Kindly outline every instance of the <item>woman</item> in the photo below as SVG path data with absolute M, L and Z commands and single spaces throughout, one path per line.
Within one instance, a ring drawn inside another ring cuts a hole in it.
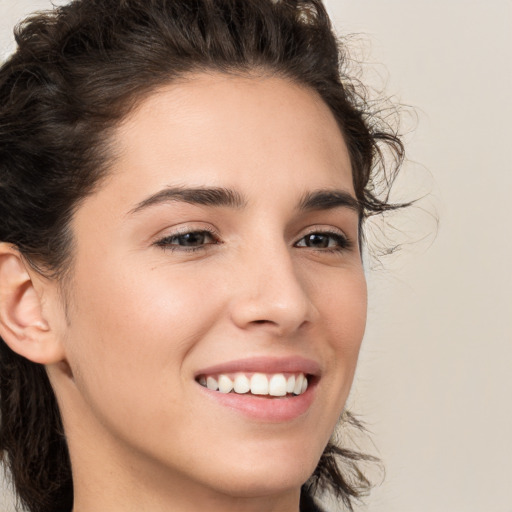
M 345 65 L 321 0 L 189 0 L 79 0 L 28 20 L 17 31 L 18 50 L 0 70 L 1 138 L 0 218 L 1 447 L 21 500 L 30 511 L 232 510 L 284 511 L 315 510 L 314 493 L 331 489 L 349 506 L 369 484 L 355 464 L 361 456 L 328 443 L 348 397 L 365 325 L 366 289 L 361 256 L 362 227 L 365 217 L 395 207 L 375 193 L 375 172 L 381 172 L 382 144 L 390 148 L 399 164 L 403 147 L 393 134 L 382 131 L 338 65 Z

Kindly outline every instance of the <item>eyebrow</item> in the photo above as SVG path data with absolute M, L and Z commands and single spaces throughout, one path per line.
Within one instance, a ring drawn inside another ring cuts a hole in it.
M 240 192 L 231 189 L 220 187 L 168 187 L 150 196 L 139 203 L 128 214 L 135 214 L 151 206 L 175 201 L 198 205 L 220 207 L 228 207 L 236 209 L 241 209 L 245 207 L 247 202 Z M 305 193 L 299 202 L 297 210 L 304 211 L 327 210 L 342 207 L 348 208 L 360 214 L 362 209 L 360 203 L 348 192 L 340 190 L 323 189 Z
M 207 206 L 228 207 L 238 209 L 244 208 L 246 202 L 242 195 L 235 191 L 230 189 L 219 187 L 203 187 L 197 188 L 169 187 L 150 196 L 139 203 L 128 213 L 132 214 L 137 213 L 150 206 L 174 201 Z
M 302 198 L 299 204 L 299 210 L 303 211 L 316 210 L 327 210 L 342 207 L 348 208 L 360 214 L 362 213 L 361 203 L 348 192 L 341 190 L 324 189 L 306 193 Z

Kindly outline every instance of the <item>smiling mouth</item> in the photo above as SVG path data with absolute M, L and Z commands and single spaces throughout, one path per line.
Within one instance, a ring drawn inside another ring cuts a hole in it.
M 277 373 L 273 374 L 255 373 L 250 374 L 239 372 L 235 374 L 200 375 L 196 380 L 200 385 L 210 390 L 226 394 L 230 393 L 272 397 L 288 397 L 299 396 L 306 392 L 309 382 L 307 381 L 313 377 L 303 373 Z

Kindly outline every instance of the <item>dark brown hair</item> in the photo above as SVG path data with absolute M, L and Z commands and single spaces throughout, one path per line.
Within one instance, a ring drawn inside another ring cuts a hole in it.
M 69 229 L 70 219 L 82 200 L 91 194 L 108 172 L 110 153 L 108 134 L 132 109 L 155 89 L 194 72 L 211 71 L 241 74 L 259 73 L 280 76 L 317 91 L 333 113 L 343 133 L 351 159 L 354 186 L 363 222 L 366 217 L 397 207 L 389 202 L 389 188 L 376 187 L 379 182 L 391 183 L 404 155 L 398 135 L 377 120 L 362 92 L 347 76 L 345 50 L 334 34 L 321 0 L 76 0 L 67 5 L 28 18 L 16 28 L 17 50 L 0 69 L 0 240 L 15 245 L 30 264 L 50 278 L 63 280 L 72 267 L 73 236 Z M 44 368 L 17 355 L 0 338 L 0 449 L 22 504 L 32 512 L 71 511 L 73 501 L 73 487 L 69 458 L 59 410 Z M 322 491 L 334 492 L 351 511 L 352 501 L 369 490 L 369 483 L 356 464 L 367 457 L 331 443 L 326 448 L 313 476 L 303 487 L 303 503 Z M 384 150 L 393 157 L 385 166 Z M 349 414 L 347 422 L 359 426 Z

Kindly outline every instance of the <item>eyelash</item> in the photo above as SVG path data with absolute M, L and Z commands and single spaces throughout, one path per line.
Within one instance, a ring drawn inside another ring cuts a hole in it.
M 195 252 L 207 249 L 208 245 L 217 245 L 222 243 L 215 231 L 208 229 L 203 229 L 199 230 L 184 230 L 162 238 L 157 241 L 153 244 L 165 250 L 189 252 Z M 301 247 L 308 248 L 326 253 L 340 253 L 349 250 L 353 247 L 353 242 L 345 235 L 339 232 L 316 230 L 306 234 L 295 243 L 293 247 Z M 333 239 L 336 245 L 332 247 L 326 247 L 318 249 L 305 245 L 298 245 L 300 242 L 313 235 L 331 238 L 329 245 Z M 214 241 L 196 246 L 187 246 L 172 242 L 188 235 L 206 235 Z
M 155 245 L 165 250 L 175 251 L 194 252 L 202 250 L 205 250 L 207 245 L 216 245 L 221 243 L 218 236 L 215 231 L 208 229 L 203 229 L 199 230 L 184 230 L 165 237 L 155 242 Z M 187 246 L 171 243 L 174 240 L 187 236 L 188 235 L 206 235 L 215 241 L 212 243 L 207 243 L 196 246 Z
M 323 252 L 332 253 L 340 253 L 349 250 L 353 247 L 353 243 L 346 235 L 339 232 L 316 230 L 317 231 L 312 231 L 303 236 L 301 239 L 294 244 L 294 247 L 299 247 L 297 244 L 304 240 L 308 237 L 314 236 L 328 237 L 332 240 L 334 240 L 337 245 L 332 247 L 328 247 L 317 249 Z M 314 247 L 309 247 L 306 245 L 301 245 L 300 247 L 315 249 Z

